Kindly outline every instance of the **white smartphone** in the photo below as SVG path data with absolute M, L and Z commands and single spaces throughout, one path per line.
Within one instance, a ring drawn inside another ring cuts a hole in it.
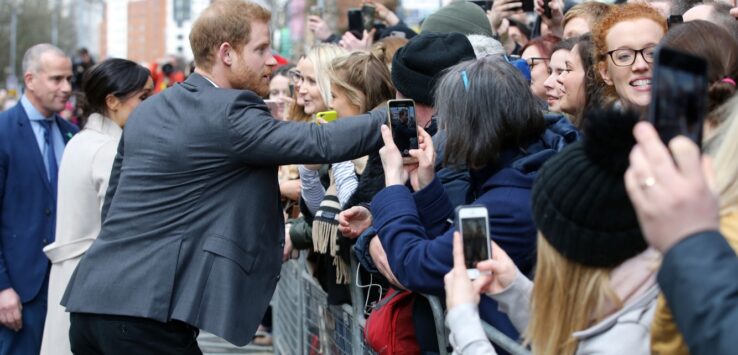
M 465 206 L 459 206 L 456 211 L 457 214 L 456 219 L 458 228 L 462 236 L 464 253 L 465 264 L 469 277 L 473 279 L 479 277 L 480 273 L 476 266 L 478 262 L 491 258 L 491 246 L 489 230 L 488 211 L 486 207 L 481 205 L 467 205 Z

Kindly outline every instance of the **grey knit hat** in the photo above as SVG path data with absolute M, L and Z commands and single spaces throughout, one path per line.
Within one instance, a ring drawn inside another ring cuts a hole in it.
M 450 4 L 440 9 L 426 18 L 421 27 L 421 33 L 430 32 L 439 32 L 444 33 L 457 32 L 465 35 L 474 34 L 479 34 L 492 37 L 492 30 L 488 19 L 484 11 L 481 7 L 473 3 L 465 1 L 458 1 Z

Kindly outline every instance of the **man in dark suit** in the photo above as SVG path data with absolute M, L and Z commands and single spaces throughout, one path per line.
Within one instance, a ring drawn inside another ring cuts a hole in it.
M 18 105 L 0 114 L 0 325 L 0 354 L 32 354 L 39 353 L 46 311 L 49 262 L 41 249 L 53 242 L 55 235 L 56 200 L 58 168 L 65 145 L 78 128 L 56 115 L 63 109 L 71 94 L 72 65 L 70 60 L 60 49 L 48 44 L 39 44 L 28 49 L 23 58 L 24 81 L 26 90 Z
M 261 98 L 267 94 L 270 75 L 276 62 L 271 53 L 269 27 L 270 13 L 256 4 L 239 0 L 224 0 L 212 3 L 193 24 L 190 40 L 198 69 L 186 81 L 146 100 L 133 112 L 125 128 L 114 165 L 102 213 L 104 221 L 100 235 L 79 263 L 61 303 L 71 312 L 70 340 L 75 354 L 201 354 L 196 342 L 197 329 L 204 329 L 240 346 L 250 341 L 266 309 L 278 281 L 284 245 L 284 229 L 277 175 L 278 165 L 347 161 L 380 148 L 380 126 L 385 118 L 381 113 L 343 119 L 326 125 L 282 121 L 273 118 Z

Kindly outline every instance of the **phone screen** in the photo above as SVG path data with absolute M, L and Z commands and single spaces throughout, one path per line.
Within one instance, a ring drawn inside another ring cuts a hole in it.
M 701 58 L 668 48 L 660 48 L 655 55 L 651 93 L 651 102 L 649 110 L 649 119 L 656 128 L 665 144 L 678 135 L 684 135 L 693 140 L 697 145 L 701 146 L 703 123 L 707 108 L 707 63 Z
M 488 225 L 486 217 L 470 217 L 461 219 L 461 228 L 466 269 L 471 269 L 476 268 L 476 264 L 481 261 L 489 259 L 490 257 L 488 253 L 489 248 L 488 243 Z
M 362 10 L 358 9 L 349 9 L 348 12 L 348 29 L 353 35 L 359 39 L 363 39 L 363 32 L 364 28 L 363 19 L 363 15 Z
M 396 145 L 400 151 L 403 157 L 409 157 L 409 150 L 414 149 L 418 149 L 418 136 L 416 124 L 416 116 L 414 102 L 411 100 L 394 100 L 389 102 L 390 127 L 392 128 L 393 138 Z
M 312 5 L 314 6 L 310 6 L 310 10 L 309 11 L 310 15 L 317 16 L 322 18 L 324 14 L 324 12 L 323 7 L 316 5 Z
M 668 27 L 668 28 L 672 28 L 673 26 L 678 24 L 683 23 L 683 16 L 681 15 L 670 15 L 667 21 Z
M 361 9 L 362 17 L 363 29 L 370 31 L 374 26 L 375 15 L 376 7 L 373 5 L 368 4 L 364 4 Z

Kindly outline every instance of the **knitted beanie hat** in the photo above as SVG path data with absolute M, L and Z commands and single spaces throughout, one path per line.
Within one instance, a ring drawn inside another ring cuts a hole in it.
M 635 211 L 625 189 L 624 173 L 628 166 L 628 156 L 635 142 L 631 131 L 639 117 L 635 114 L 611 110 L 598 110 L 585 114 L 584 139 L 571 145 L 544 164 L 539 173 L 532 192 L 533 218 L 544 238 L 567 259 L 592 267 L 614 267 L 645 250 L 647 245 L 641 232 Z
M 475 54 L 471 44 L 464 34 L 456 33 L 421 33 L 398 50 L 393 58 L 391 76 L 396 89 L 406 97 L 414 100 L 419 103 L 431 106 L 433 105 L 433 90 L 442 71 L 465 60 L 476 59 Z
M 479 6 L 473 3 L 466 1 L 453 2 L 430 15 L 425 19 L 421 27 L 421 33 L 428 32 L 444 32 L 442 33 L 457 32 L 467 35 L 472 34 L 479 34 L 492 37 L 492 32 L 490 23 L 483 9 Z

